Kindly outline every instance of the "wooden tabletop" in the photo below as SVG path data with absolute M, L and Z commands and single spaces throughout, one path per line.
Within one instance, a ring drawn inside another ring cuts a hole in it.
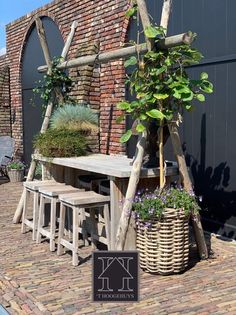
M 33 159 L 44 162 L 52 163 L 53 164 L 77 169 L 92 172 L 101 174 L 113 177 L 124 178 L 129 178 L 131 173 L 132 165 L 131 166 L 132 159 L 130 159 L 125 156 L 116 155 L 94 154 L 85 156 L 66 158 L 47 158 L 40 155 L 33 155 Z M 159 168 L 142 168 L 141 173 L 141 177 L 146 178 L 159 176 Z M 173 176 L 178 174 L 178 168 L 176 162 L 172 162 L 172 166 L 168 166 L 166 170 L 166 176 Z

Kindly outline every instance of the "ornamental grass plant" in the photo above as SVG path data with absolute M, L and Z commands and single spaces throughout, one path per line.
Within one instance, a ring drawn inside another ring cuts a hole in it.
M 51 118 L 51 128 L 57 130 L 64 130 L 77 131 L 81 133 L 89 134 L 92 132 L 98 132 L 98 117 L 87 104 L 66 104 L 57 108 L 54 112 Z

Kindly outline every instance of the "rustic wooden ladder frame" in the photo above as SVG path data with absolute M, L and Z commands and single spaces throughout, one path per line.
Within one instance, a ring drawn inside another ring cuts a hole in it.
M 136 150 L 136 153 L 127 190 L 124 204 L 117 233 L 116 246 L 116 250 L 123 250 L 129 225 L 131 215 L 132 205 L 140 175 L 141 168 L 144 154 L 147 135 L 145 130 L 139 137 Z M 128 47 L 106 52 L 96 55 L 81 57 L 71 60 L 65 61 L 67 55 L 78 23 L 73 21 L 70 33 L 68 37 L 62 53 L 63 61 L 58 66 L 59 69 L 66 69 L 84 65 L 94 64 L 95 61 L 100 63 L 116 59 L 127 57 L 136 54 L 138 49 L 141 53 L 151 51 L 154 47 L 154 41 L 146 37 L 146 43 L 137 46 Z M 192 190 L 192 183 L 190 179 L 180 139 L 176 122 L 170 122 L 168 126 L 175 155 L 179 166 L 179 170 L 185 190 L 189 191 Z M 192 222 L 199 254 L 201 259 L 208 259 L 208 253 L 199 214 L 192 216 Z M 52 66 L 52 62 L 50 56 L 45 34 L 41 20 L 37 17 L 36 25 L 40 41 L 44 54 L 45 60 L 47 65 L 37 68 L 41 72 L 46 72 L 50 75 Z M 193 37 L 190 33 L 185 33 L 165 38 L 159 43 L 157 48 L 166 49 L 183 44 L 189 44 L 193 41 Z M 144 29 L 151 25 L 151 24 L 145 0 L 137 0 L 137 4 L 142 23 Z M 172 5 L 172 0 L 163 0 L 163 6 L 161 20 L 161 26 L 167 29 Z M 47 130 L 53 106 L 53 102 L 49 102 L 47 108 L 42 127 L 41 134 Z M 13 219 L 13 223 L 18 223 L 21 218 L 23 204 L 24 190 Z M 32 160 L 27 178 L 28 181 L 33 179 L 36 166 L 36 161 Z

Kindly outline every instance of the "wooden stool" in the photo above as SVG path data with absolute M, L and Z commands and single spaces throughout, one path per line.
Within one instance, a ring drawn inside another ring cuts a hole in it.
M 36 234 L 38 222 L 39 204 L 39 188 L 46 187 L 54 186 L 56 185 L 60 186 L 66 184 L 58 183 L 57 183 L 53 180 L 48 180 L 44 181 L 28 181 L 23 183 L 25 190 L 24 201 L 23 206 L 21 233 L 26 233 L 26 226 L 30 227 L 33 231 L 32 235 L 32 239 L 36 241 Z M 30 198 L 30 194 L 33 194 L 33 213 L 31 219 L 27 218 L 28 205 Z
M 67 185 L 63 186 L 60 186 L 56 185 L 58 186 L 44 187 L 39 189 L 40 197 L 40 203 L 39 212 L 38 225 L 36 243 L 40 243 L 42 235 L 50 239 L 50 251 L 55 251 L 55 242 L 56 220 L 56 205 L 58 201 L 58 197 L 60 194 L 69 193 L 78 193 L 80 190 L 71 186 Z M 47 198 L 50 202 L 50 228 L 49 232 L 46 228 L 43 227 L 44 223 L 44 214 L 45 202 Z
M 61 255 L 64 247 L 72 251 L 73 258 L 72 259 L 72 265 L 77 267 L 78 263 L 78 234 L 81 228 L 79 225 L 80 217 L 86 218 L 85 209 L 89 209 L 87 215 L 91 218 L 92 222 L 91 240 L 92 242 L 93 248 L 96 248 L 96 240 L 100 241 L 104 243 L 110 248 L 110 227 L 109 206 L 110 198 L 106 196 L 100 195 L 92 191 L 86 191 L 72 195 L 74 196 L 68 195 L 59 196 L 60 204 L 61 202 L 60 211 L 59 229 L 58 238 L 58 243 L 57 254 Z M 64 230 L 65 222 L 65 211 L 66 207 L 72 208 L 73 214 L 73 238 L 72 243 L 65 239 L 63 234 Z M 100 223 L 95 220 L 95 207 L 101 207 L 104 213 L 105 221 L 106 238 L 99 236 L 96 230 L 96 226 Z
M 106 179 L 106 177 L 102 175 L 95 175 L 97 174 L 92 175 L 88 174 L 89 175 L 82 175 L 78 177 L 78 187 L 83 188 L 90 191 L 98 191 L 98 189 L 100 182 Z
M 100 182 L 99 187 L 99 194 L 106 195 L 108 195 L 109 197 L 110 193 L 110 181 L 108 180 L 104 180 Z

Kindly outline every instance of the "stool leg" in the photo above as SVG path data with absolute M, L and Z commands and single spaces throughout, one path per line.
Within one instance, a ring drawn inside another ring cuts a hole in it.
M 52 198 L 51 203 L 50 220 L 50 251 L 55 251 L 55 239 L 56 221 L 56 203 L 57 203 L 55 198 Z
M 63 238 L 63 234 L 65 225 L 65 214 L 66 208 L 64 204 L 62 202 L 60 205 L 60 216 L 59 225 L 58 240 L 57 255 L 62 255 L 63 253 L 63 247 L 61 243 L 61 239 Z
M 105 225 L 106 234 L 107 242 L 108 250 L 110 250 L 110 220 L 109 205 L 107 204 L 105 204 L 103 208 L 104 213 Z
M 40 231 L 43 225 L 44 213 L 45 199 L 43 195 L 40 195 L 40 203 L 39 210 L 38 225 L 36 241 L 37 244 L 41 243 L 41 235 Z
M 86 219 L 85 210 L 84 208 L 80 208 L 80 212 L 79 215 L 81 223 L 82 233 L 83 240 L 84 244 L 84 246 L 89 246 L 88 237 L 88 235 L 86 227 Z
M 38 192 L 34 192 L 33 210 L 33 229 L 32 240 L 36 241 L 36 236 L 38 220 L 39 204 L 38 205 L 39 194 Z
M 72 237 L 72 230 L 71 232 L 72 224 L 72 220 L 71 216 L 72 216 L 71 208 L 68 208 L 67 211 L 68 227 L 68 238 L 71 239 Z
M 26 233 L 26 230 L 25 219 L 27 215 L 28 203 L 29 196 L 30 192 L 26 189 L 25 188 L 24 201 L 23 207 L 22 220 L 21 231 L 22 233 Z
M 73 266 L 77 266 L 78 264 L 78 233 L 79 215 L 79 208 L 75 207 L 71 208 L 73 209 L 73 243 L 72 258 L 72 262 Z
M 94 249 L 92 250 L 97 249 L 97 241 L 94 236 L 94 235 L 98 234 L 96 232 L 96 226 L 97 222 L 96 224 L 95 214 L 95 210 L 94 208 L 90 208 L 90 216 L 92 223 L 91 239 L 92 245 L 92 249 Z

